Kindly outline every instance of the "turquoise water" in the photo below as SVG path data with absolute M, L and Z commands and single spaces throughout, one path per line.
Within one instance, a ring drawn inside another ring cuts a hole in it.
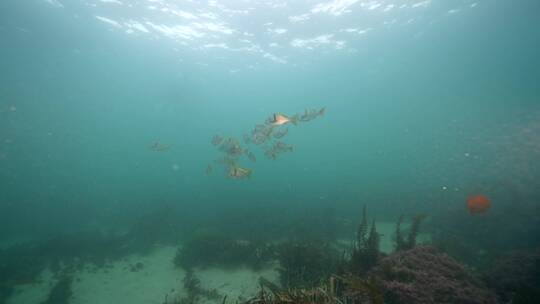
M 514 204 L 511 198 L 515 193 L 531 204 L 539 202 L 540 118 L 539 2 L 535 1 L 306 1 L 302 2 L 258 1 L 121 1 L 4 0 L 0 4 L 0 239 L 4 243 L 84 230 L 123 231 L 140 217 L 164 206 L 174 206 L 191 228 L 199 223 L 262 230 L 276 221 L 318 216 L 331 209 L 340 218 L 357 222 L 363 203 L 378 220 L 395 220 L 400 214 L 466 212 L 465 197 L 478 192 L 490 197 L 494 214 Z M 215 134 L 239 138 L 276 112 L 291 115 L 326 106 L 325 116 L 291 127 L 283 141 L 294 146 L 293 153 L 284 153 L 276 160 L 266 159 L 260 147 L 245 145 L 258 157 L 255 164 L 244 158 L 240 164 L 253 170 L 250 179 L 230 180 L 216 164 L 212 176 L 205 175 L 206 166 L 220 155 L 210 141 Z M 171 145 L 166 151 L 153 151 L 150 147 L 155 142 Z
M 495 293 L 503 303 L 533 303 L 538 297 L 538 266 L 540 242 L 540 13 L 540 1 L 436 0 L 183 1 L 171 0 L 1 0 L 0 9 L 0 303 L 179 303 L 198 296 L 219 304 L 253 296 L 258 289 L 258 274 L 284 288 L 313 286 L 346 269 L 362 280 L 385 258 L 401 260 L 399 249 L 406 258 L 420 253 L 441 262 L 449 257 L 435 256 L 432 249 L 414 248 L 417 232 L 420 242 L 433 244 L 483 279 L 479 285 L 455 275 L 448 297 L 464 297 L 458 286 L 473 286 L 482 292 L 470 296 L 470 303 L 488 303 L 474 298 L 495 299 Z M 269 129 L 272 133 L 264 145 L 244 141 L 245 134 L 260 136 Z M 499 257 L 516 250 L 523 251 L 514 265 Z M 269 122 L 280 113 L 293 121 L 278 127 Z M 306 113 L 324 108 L 326 113 L 306 122 Z M 487 205 L 471 207 L 471 196 Z M 415 287 L 422 292 L 438 293 L 436 288 Z M 401 232 L 395 223 L 402 214 L 404 221 Z M 361 223 L 363 205 L 367 207 L 367 220 Z M 377 223 L 377 231 L 367 229 L 370 222 Z M 275 133 L 289 131 L 279 140 Z M 268 149 L 279 152 L 274 160 Z

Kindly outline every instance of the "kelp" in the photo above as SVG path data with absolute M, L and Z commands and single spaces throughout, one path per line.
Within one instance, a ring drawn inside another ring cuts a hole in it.
M 405 236 L 402 231 L 401 225 L 403 221 L 403 215 L 400 216 L 396 224 L 395 239 L 394 237 L 395 245 L 395 251 L 409 250 L 415 247 L 417 243 L 417 238 L 419 231 L 420 225 L 427 216 L 420 214 L 413 217 L 409 230 L 407 235 Z
M 380 252 L 379 248 L 380 242 L 380 237 L 376 229 L 375 219 L 373 220 L 368 232 L 368 222 L 366 208 L 364 205 L 362 214 L 362 218 L 357 230 L 357 234 L 356 241 L 353 245 L 348 268 L 346 272 L 348 272 L 359 275 L 362 275 L 368 272 L 372 267 L 376 265 L 380 257 Z
M 280 266 L 278 270 L 282 287 L 287 288 L 307 288 L 319 284 L 321 280 L 325 280 L 330 275 L 335 272 L 338 260 L 338 252 L 332 248 L 329 244 L 323 242 L 311 241 L 288 241 L 277 246 L 277 255 Z

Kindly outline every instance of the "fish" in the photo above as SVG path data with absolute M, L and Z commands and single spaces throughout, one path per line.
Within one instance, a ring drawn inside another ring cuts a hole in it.
M 260 134 L 267 137 L 271 136 L 274 130 L 274 126 L 272 125 L 258 124 L 252 132 L 252 134 Z
M 278 131 L 273 134 L 274 138 L 280 139 L 281 138 L 288 134 L 288 128 L 284 128 L 286 129 L 280 130 Z
M 274 113 L 267 121 L 270 125 L 275 126 L 286 125 L 284 124 L 291 123 L 297 126 L 298 116 L 296 115 L 292 116 L 294 117 L 289 117 L 285 115 L 278 113 Z
M 314 109 L 310 109 L 310 110 L 305 109 L 304 114 L 301 115 L 299 119 L 300 121 L 305 122 L 311 121 L 319 116 L 324 116 L 326 108 L 324 107 L 322 107 L 322 108 L 318 110 Z
M 154 142 L 149 148 L 154 151 L 164 151 L 169 149 L 170 147 L 170 145 L 159 143 L 161 142 Z
M 237 157 L 241 156 L 244 152 L 244 149 L 239 145 L 237 144 L 232 146 L 228 149 L 227 153 L 233 157 Z
M 281 141 L 276 141 L 272 147 L 273 150 L 279 152 L 292 152 L 293 150 L 293 146 L 285 143 Z
M 233 138 L 228 138 L 222 142 L 219 146 L 219 150 L 233 157 L 238 157 L 242 155 L 244 151 L 244 150 L 241 146 L 239 141 L 237 139 Z
M 284 152 L 292 152 L 294 148 L 293 146 L 285 143 L 281 141 L 275 141 L 271 147 L 265 146 L 264 148 L 265 152 L 264 153 L 267 158 L 274 160 L 276 160 L 278 155 Z
M 251 136 L 247 135 L 245 135 L 244 140 L 246 143 L 252 143 L 256 145 L 259 145 L 264 143 L 268 140 L 270 139 L 274 129 L 274 126 L 270 125 L 259 124 L 255 126 L 255 127 L 251 132 Z
M 270 138 L 267 135 L 259 133 L 257 133 L 253 135 L 253 143 L 256 143 L 254 144 L 259 145 L 264 143 Z
M 269 149 L 270 150 L 266 150 L 264 154 L 265 154 L 266 157 L 272 160 L 276 160 L 277 158 L 277 152 L 276 154 L 273 150 Z
M 252 171 L 248 169 L 237 166 L 230 166 L 229 169 L 228 173 L 228 177 L 232 178 L 233 179 L 238 179 L 249 178 L 251 175 Z

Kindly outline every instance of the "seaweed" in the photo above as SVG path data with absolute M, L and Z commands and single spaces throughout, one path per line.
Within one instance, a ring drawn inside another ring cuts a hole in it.
M 62 275 L 62 276 L 55 285 L 50 292 L 46 300 L 40 303 L 43 304 L 68 304 L 72 296 L 72 291 L 71 287 L 73 279 L 70 275 Z
M 403 221 L 403 215 L 400 215 L 400 216 L 396 224 L 395 236 L 394 240 L 395 242 L 395 251 L 397 251 L 404 250 L 407 246 L 406 242 L 401 230 L 401 225 Z
M 293 288 L 282 290 L 276 290 L 273 288 L 269 288 L 269 292 L 265 291 L 266 284 L 261 282 L 260 292 L 254 297 L 244 302 L 244 304 L 287 304 L 291 303 L 302 304 L 333 304 L 348 303 L 383 304 L 383 295 L 377 282 L 372 279 L 364 279 L 354 276 L 344 276 L 344 277 L 332 275 L 327 280 L 312 288 Z
M 288 241 L 279 245 L 277 249 L 280 266 L 278 269 L 281 286 L 285 288 L 289 288 L 312 287 L 329 277 L 337 269 L 338 252 L 332 248 L 329 244 L 323 242 L 309 241 L 298 242 L 294 241 Z
M 174 260 L 175 267 L 180 267 L 188 270 L 194 267 L 210 267 L 233 268 L 241 266 L 246 266 L 257 270 L 266 266 L 266 262 L 270 261 L 273 257 L 271 253 L 271 248 L 265 244 L 252 241 L 235 239 L 220 232 L 209 230 L 198 232 L 178 250 Z
M 287 304 L 291 303 L 302 304 L 328 304 L 341 303 L 335 293 L 335 278 L 331 277 L 326 284 L 321 284 L 320 286 L 307 289 L 303 288 L 292 288 L 284 290 L 280 290 L 270 289 L 268 293 L 264 290 L 265 284 L 261 283 L 260 292 L 254 297 L 241 303 L 248 304 Z
M 368 224 L 366 208 L 364 205 L 362 214 L 362 218 L 357 231 L 357 238 L 355 243 L 353 246 L 348 267 L 348 272 L 358 275 L 362 275 L 368 272 L 372 267 L 376 265 L 381 255 L 379 248 L 380 240 L 379 234 L 377 233 L 375 220 L 373 220 L 368 234 Z
M 366 278 L 362 278 L 355 276 L 347 276 L 345 277 L 341 277 L 340 280 L 344 286 L 343 294 L 341 297 L 345 303 L 359 303 L 382 304 L 384 303 L 384 300 L 382 290 L 376 280 L 372 277 Z
M 366 206 L 364 204 L 362 214 L 362 218 L 357 230 L 357 240 L 356 246 L 359 248 L 365 248 L 367 244 L 368 223 L 367 218 Z
M 183 284 L 184 288 L 187 292 L 187 296 L 179 301 L 182 303 L 194 303 L 198 300 L 197 299 L 199 296 L 201 288 L 200 285 L 200 281 L 194 274 L 193 269 L 192 271 L 191 269 L 187 271 L 185 276 L 183 280 Z
M 405 237 L 401 229 L 401 225 L 403 221 L 403 215 L 400 216 L 396 224 L 396 229 L 394 241 L 395 241 L 395 251 L 399 251 L 412 249 L 416 246 L 417 242 L 416 240 L 419 232 L 419 227 L 422 222 L 427 216 L 420 214 L 413 217 L 407 236 Z
M 378 266 L 371 270 L 368 276 L 374 280 L 382 291 L 385 303 L 393 304 L 406 303 L 424 304 L 441 303 L 467 303 L 474 304 L 497 303 L 494 295 L 477 277 L 475 273 L 449 256 L 432 246 L 426 246 L 420 245 L 408 250 L 397 251 L 381 260 Z
M 187 270 L 186 274 L 183 280 L 183 286 L 187 293 L 184 297 L 176 298 L 172 298 L 170 301 L 167 295 L 164 302 L 164 303 L 179 304 L 194 304 L 199 302 L 202 297 L 212 301 L 222 298 L 222 296 L 218 293 L 216 289 L 205 289 L 200 286 L 200 280 L 196 276 L 193 270 Z M 223 302 L 225 301 L 226 297 L 224 297 Z

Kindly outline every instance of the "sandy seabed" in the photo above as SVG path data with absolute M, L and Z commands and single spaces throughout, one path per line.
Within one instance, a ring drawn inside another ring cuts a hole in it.
M 112 267 L 101 268 L 96 271 L 89 268 L 75 273 L 73 277 L 71 304 L 115 304 L 119 303 L 142 304 L 163 304 L 167 295 L 170 303 L 172 298 L 186 295 L 182 281 L 185 275 L 185 271 L 174 267 L 173 262 L 177 247 L 158 247 L 149 255 L 143 256 L 133 255 L 112 263 Z M 261 275 L 272 281 L 277 280 L 278 274 L 272 268 L 257 272 L 244 268 L 230 271 L 215 269 L 196 270 L 195 273 L 200 282 L 201 287 L 207 289 L 216 289 L 220 295 L 224 296 L 233 301 L 239 298 L 249 298 L 257 292 L 259 287 L 258 279 Z M 18 286 L 7 304 L 38 304 L 46 300 L 49 293 L 57 281 L 51 272 L 47 270 L 40 275 L 39 283 Z M 137 271 L 132 271 L 132 266 L 138 263 L 143 263 L 144 267 Z M 216 303 L 202 299 L 201 303 Z
M 88 267 L 75 273 L 73 277 L 71 304 L 115 304 L 119 303 L 142 304 L 173 304 L 174 300 L 185 296 L 186 292 L 183 287 L 184 270 L 174 267 L 173 260 L 177 250 L 176 246 L 162 246 L 155 248 L 151 254 L 143 256 L 137 255 L 132 255 L 111 264 L 111 267 L 98 268 Z M 273 282 L 278 282 L 279 276 L 274 266 L 257 272 L 247 268 L 241 268 L 234 270 L 225 270 L 213 268 L 201 270 L 195 270 L 195 275 L 200 281 L 200 287 L 209 290 L 215 289 L 222 296 L 227 296 L 228 302 L 240 299 L 247 299 L 255 295 L 259 289 L 258 279 L 262 276 Z M 46 269 L 40 276 L 39 283 L 18 286 L 7 304 L 39 304 L 47 299 L 48 294 L 57 282 L 52 273 Z M 377 230 L 381 235 L 381 251 L 388 253 L 393 250 L 393 242 L 391 237 L 395 231 L 395 222 L 382 222 L 377 224 Z M 221 300 L 211 301 L 203 297 L 198 303 L 221 303 Z M 132 271 L 133 266 L 140 262 L 144 265 L 139 271 Z M 429 235 L 419 235 L 419 242 L 429 240 Z M 349 244 L 351 240 L 341 240 L 345 244 Z

